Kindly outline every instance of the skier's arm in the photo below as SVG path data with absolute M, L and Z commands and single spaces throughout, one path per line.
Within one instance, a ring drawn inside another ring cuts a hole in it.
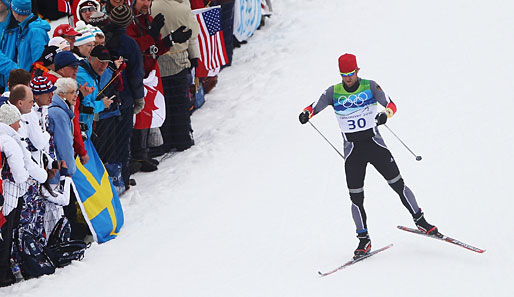
M 313 117 L 316 114 L 320 112 L 329 105 L 333 105 L 333 94 L 334 90 L 333 86 L 331 86 L 323 92 L 323 93 L 318 100 L 309 105 L 310 106 L 305 107 L 302 113 L 307 112 L 308 116 L 309 119 Z
M 387 117 L 391 117 L 395 114 L 397 110 L 396 106 L 392 100 L 388 97 L 382 89 L 376 82 L 371 80 L 370 82 L 370 86 L 373 97 L 377 100 L 378 103 L 385 107 L 385 111 L 384 111 L 387 115 Z

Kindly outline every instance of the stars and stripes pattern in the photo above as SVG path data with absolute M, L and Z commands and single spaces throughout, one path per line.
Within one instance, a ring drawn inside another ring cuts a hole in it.
M 200 26 L 200 32 L 198 37 L 201 54 L 201 58 L 200 59 L 202 63 L 208 71 L 216 69 L 228 63 L 223 34 L 221 27 L 220 12 L 221 10 L 220 5 L 208 8 L 193 10 L 193 12 Z

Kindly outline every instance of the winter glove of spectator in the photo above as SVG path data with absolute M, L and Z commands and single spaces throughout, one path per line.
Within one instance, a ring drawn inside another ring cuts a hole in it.
M 310 117 L 310 113 L 306 110 L 304 110 L 299 116 L 299 120 L 301 124 L 305 124 L 309 121 Z
M 160 13 L 158 14 L 157 14 L 153 20 L 151 25 L 149 27 L 149 35 L 151 35 L 155 42 L 158 42 L 161 28 L 163 27 L 165 23 L 165 19 L 163 15 Z
M 387 121 L 387 117 L 388 119 L 386 112 L 380 112 L 376 115 L 375 119 L 377 127 L 379 125 L 385 124 Z
M 194 59 L 190 59 L 191 67 L 192 68 L 197 68 L 198 66 L 198 58 L 192 58 Z
M 191 36 L 192 34 L 192 30 L 190 29 L 186 31 L 183 31 L 187 28 L 185 26 L 181 26 L 175 31 L 163 38 L 163 42 L 164 41 L 166 46 L 169 47 L 173 46 L 174 43 L 183 43 L 187 41 Z
M 144 109 L 145 103 L 144 98 L 138 98 L 140 99 L 135 99 L 134 103 L 134 107 L 133 110 L 134 114 L 138 114 L 139 113 Z

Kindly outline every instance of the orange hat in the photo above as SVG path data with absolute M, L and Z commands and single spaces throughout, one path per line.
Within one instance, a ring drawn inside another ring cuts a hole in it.
M 352 54 L 345 53 L 344 55 L 340 56 L 338 60 L 339 64 L 339 68 L 341 73 L 346 73 L 351 72 L 357 69 L 358 68 L 356 58 L 356 56 Z

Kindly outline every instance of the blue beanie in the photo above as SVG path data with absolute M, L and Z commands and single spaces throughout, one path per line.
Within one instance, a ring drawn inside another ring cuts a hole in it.
M 20 15 L 29 15 L 32 13 L 31 8 L 31 0 L 12 0 L 11 3 L 11 9 L 15 12 Z

